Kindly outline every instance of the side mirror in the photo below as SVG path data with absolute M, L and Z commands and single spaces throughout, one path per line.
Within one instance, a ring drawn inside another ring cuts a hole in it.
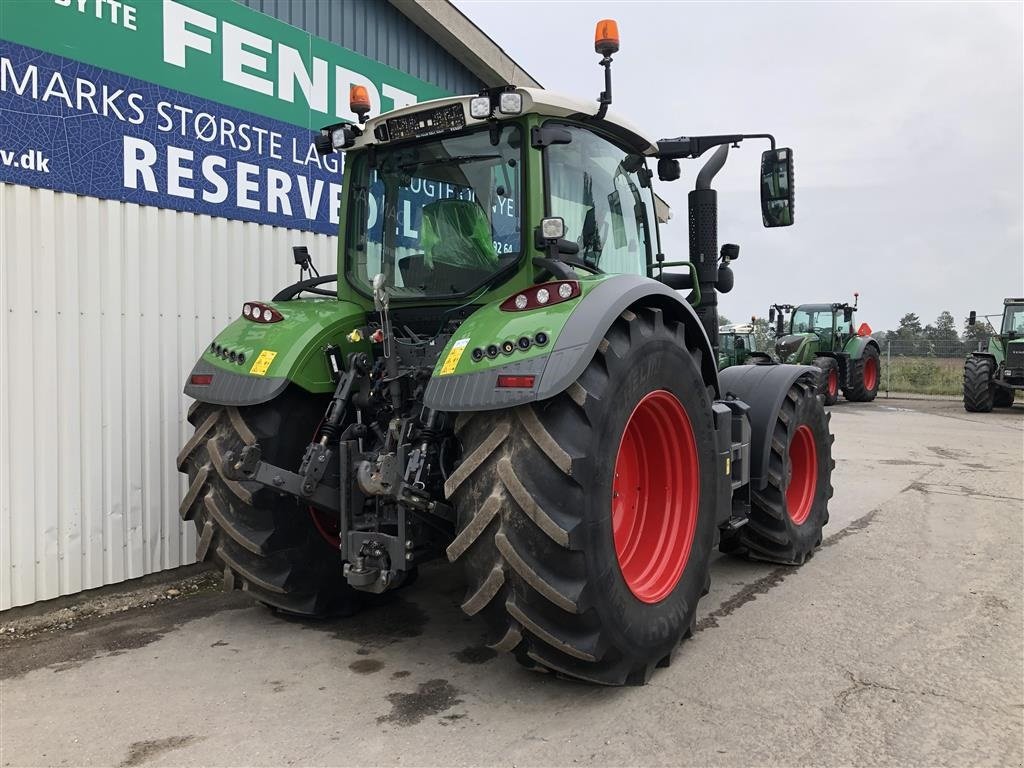
M 843 313 L 844 323 L 850 323 L 853 318 L 853 310 L 850 308 L 844 308 Z
M 793 151 L 787 147 L 765 151 L 762 155 L 761 170 L 761 204 L 764 227 L 775 227 L 788 226 L 794 224 L 794 202 L 795 198 L 793 172 Z
M 977 315 L 975 310 L 971 310 L 968 317 L 968 325 L 973 327 L 976 323 L 976 319 Z
M 775 321 L 776 314 L 776 310 L 774 306 L 770 308 L 769 313 L 769 322 L 772 323 Z

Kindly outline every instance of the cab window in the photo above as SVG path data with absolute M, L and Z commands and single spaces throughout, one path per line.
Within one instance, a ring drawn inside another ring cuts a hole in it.
M 643 156 L 629 153 L 591 131 L 575 126 L 566 126 L 572 136 L 569 144 L 553 144 L 545 150 L 551 215 L 565 219 L 566 239 L 579 245 L 579 259 L 607 273 L 646 274 L 647 266 L 652 260 L 653 241 L 656 236 L 656 223 L 652 190 L 649 183 Z

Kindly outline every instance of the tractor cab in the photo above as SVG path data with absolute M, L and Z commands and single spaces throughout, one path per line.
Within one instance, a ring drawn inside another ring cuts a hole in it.
M 718 360 L 719 370 L 732 366 L 745 364 L 751 357 L 753 353 L 758 352 L 754 327 L 751 323 L 742 324 L 722 325 L 719 331 L 719 347 Z

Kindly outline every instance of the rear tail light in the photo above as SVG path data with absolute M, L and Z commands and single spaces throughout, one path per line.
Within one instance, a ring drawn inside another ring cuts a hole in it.
M 506 299 L 499 307 L 504 311 L 524 311 L 559 303 L 581 296 L 581 289 L 578 281 L 571 280 L 569 281 L 556 281 L 542 284 L 518 293 Z
M 243 305 L 242 316 L 256 323 L 274 323 L 282 321 L 285 317 L 276 309 L 260 302 L 248 302 Z
M 212 383 L 213 375 L 211 374 L 192 374 L 190 377 L 190 384 L 197 386 L 207 386 Z
M 536 376 L 532 375 L 499 375 L 497 378 L 497 388 L 533 388 Z

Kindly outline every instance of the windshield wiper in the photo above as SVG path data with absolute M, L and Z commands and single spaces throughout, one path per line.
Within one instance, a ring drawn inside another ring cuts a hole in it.
M 451 163 L 473 162 L 486 160 L 501 159 L 503 155 L 497 154 L 489 154 L 485 155 L 472 155 L 454 156 L 446 158 L 440 158 L 406 163 L 398 166 L 403 169 Z

